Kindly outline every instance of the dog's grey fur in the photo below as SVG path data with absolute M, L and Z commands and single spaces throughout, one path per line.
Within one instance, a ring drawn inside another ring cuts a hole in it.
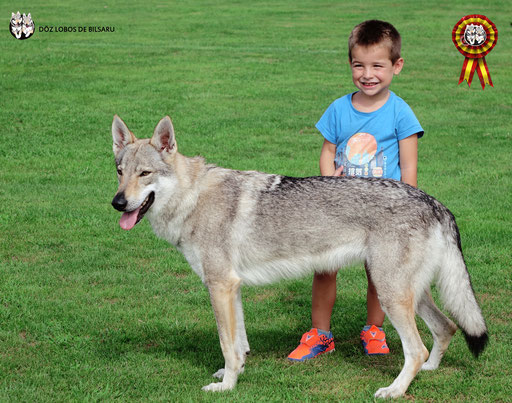
M 383 309 L 401 337 L 405 359 L 404 367 L 391 385 L 376 392 L 375 397 L 395 397 L 403 395 L 419 369 L 436 369 L 457 327 L 435 305 L 430 294 L 430 284 L 436 280 L 445 306 L 463 330 L 471 350 L 477 357 L 487 342 L 487 328 L 473 292 L 461 249 L 459 232 L 453 216 L 446 207 L 422 191 L 395 180 L 333 177 L 292 178 L 255 172 L 236 171 L 205 164 L 201 157 L 189 158 L 178 153 L 171 120 L 167 116 L 159 122 L 151 139 L 137 140 L 117 114 L 111 126 L 120 185 L 113 202 L 114 207 L 125 212 L 125 230 L 133 227 L 135 217 L 142 218 L 139 208 L 142 204 L 155 233 L 177 247 L 208 288 L 216 318 L 225 367 L 213 375 L 223 380 L 204 387 L 208 392 L 232 389 L 243 370 L 249 348 L 243 319 L 240 286 L 270 283 L 283 278 L 293 278 L 313 272 L 333 272 L 355 261 L 366 261 Z M 433 334 L 434 344 L 430 355 L 421 340 L 415 322 L 415 312 L 425 321 Z

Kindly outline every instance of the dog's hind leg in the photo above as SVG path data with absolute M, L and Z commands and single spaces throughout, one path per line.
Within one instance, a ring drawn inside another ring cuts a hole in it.
M 208 391 L 220 391 L 233 389 L 236 384 L 238 376 L 243 370 L 245 358 L 237 344 L 239 330 L 237 310 L 237 300 L 241 281 L 239 278 L 229 277 L 228 278 L 216 279 L 208 283 L 208 287 L 212 305 L 216 319 L 221 347 L 225 362 L 225 367 L 214 374 L 217 377 L 222 377 L 222 382 L 212 383 L 204 387 L 203 390 Z
M 409 385 L 427 358 L 428 356 L 428 351 L 423 344 L 416 326 L 414 308 L 414 299 L 412 294 L 408 296 L 400 297 L 400 290 L 392 290 L 397 292 L 388 293 L 388 298 L 380 300 L 384 311 L 397 331 L 401 339 L 404 353 L 405 361 L 404 365 L 400 373 L 390 386 L 384 388 L 380 388 L 375 394 L 375 398 L 394 398 L 404 395 Z
M 423 364 L 421 370 L 433 370 L 437 368 L 450 342 L 453 335 L 457 331 L 457 326 L 447 317 L 439 309 L 435 304 L 432 298 L 430 291 L 426 291 L 421 298 L 418 304 L 417 311 L 418 315 L 425 321 L 433 336 L 434 344 L 429 358 L 427 362 Z

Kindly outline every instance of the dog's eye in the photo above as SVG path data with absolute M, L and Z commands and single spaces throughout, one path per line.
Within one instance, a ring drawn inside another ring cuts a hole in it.
M 118 175 L 121 176 L 122 176 L 122 170 L 118 168 L 117 171 Z
M 149 171 L 144 171 L 142 172 L 141 172 L 140 176 L 142 177 L 150 175 L 152 173 Z

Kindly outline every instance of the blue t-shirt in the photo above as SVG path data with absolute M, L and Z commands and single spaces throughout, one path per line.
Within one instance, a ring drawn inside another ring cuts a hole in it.
M 390 91 L 390 96 L 386 103 L 376 111 L 368 113 L 357 111 L 352 104 L 352 94 L 348 94 L 334 101 L 327 109 L 316 125 L 326 140 L 336 145 L 336 152 L 335 161 L 336 167 L 343 166 L 343 174 L 347 176 L 370 177 L 381 177 L 401 180 L 401 174 L 399 162 L 399 141 L 417 133 L 419 139 L 424 132 L 412 110 L 400 97 Z

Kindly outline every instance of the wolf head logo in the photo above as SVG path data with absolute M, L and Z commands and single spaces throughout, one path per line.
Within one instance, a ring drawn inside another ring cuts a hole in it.
M 16 14 L 12 13 L 10 24 L 10 31 L 13 36 L 17 39 L 22 40 L 27 39 L 32 36 L 35 31 L 35 25 L 29 12 L 27 16 L 24 12 L 22 15 L 19 11 Z
M 483 44 L 486 40 L 487 36 L 485 30 L 482 25 L 471 24 L 466 27 L 464 34 L 464 41 L 466 45 L 475 46 L 479 46 Z

